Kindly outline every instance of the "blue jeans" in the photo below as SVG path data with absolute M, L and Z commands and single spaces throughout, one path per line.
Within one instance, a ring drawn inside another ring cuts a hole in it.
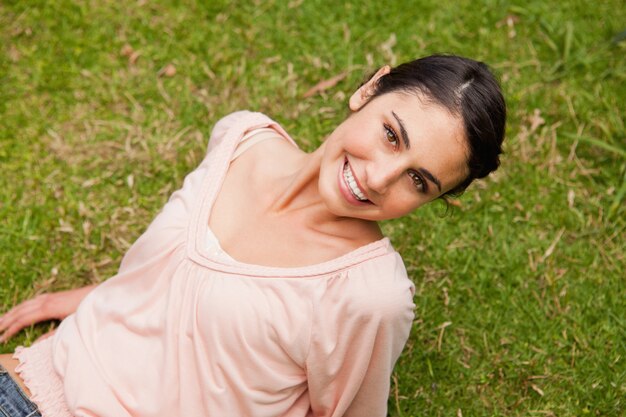
M 0 417 L 41 417 L 36 405 L 31 401 L 28 398 L 22 390 L 12 378 L 6 370 L 0 364 Z

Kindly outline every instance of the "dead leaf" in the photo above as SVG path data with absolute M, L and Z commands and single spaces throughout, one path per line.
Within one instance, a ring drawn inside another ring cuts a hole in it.
M 281 60 L 281 56 L 280 55 L 276 55 L 276 56 L 269 57 L 263 60 L 266 65 L 270 65 L 278 62 Z M 214 78 L 215 77 L 214 73 L 212 78 Z
M 141 54 L 139 51 L 135 51 L 133 52 L 132 52 L 128 59 L 129 64 L 134 65 Z
M 134 51 L 134 50 L 130 44 L 126 44 L 121 48 L 120 53 L 121 55 L 127 57 L 131 56 L 131 55 Z
M 60 226 L 56 229 L 59 231 L 65 233 L 74 233 L 74 229 L 72 225 L 64 220 L 63 219 L 59 219 L 59 222 Z
M 160 70 L 159 70 L 157 74 L 159 77 L 164 76 L 169 77 L 173 77 L 176 73 L 177 71 L 174 65 L 170 63 L 171 64 L 168 64 Z
M 87 237 L 89 236 L 92 229 L 93 228 L 91 223 L 88 221 L 84 221 L 82 224 L 82 229 L 85 236 Z
M 122 47 L 120 51 L 120 55 L 121 55 L 128 58 L 128 61 L 130 65 L 134 65 L 141 54 L 141 52 L 134 50 L 134 49 L 131 45 L 127 43 Z
M 343 72 L 333 77 L 322 81 L 321 81 L 304 93 L 303 97 L 308 98 L 318 93 L 326 90 L 333 87 L 337 84 L 347 76 L 347 72 Z

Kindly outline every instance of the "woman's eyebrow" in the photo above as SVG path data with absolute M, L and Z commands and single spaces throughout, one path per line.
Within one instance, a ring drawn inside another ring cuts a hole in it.
M 400 118 L 394 111 L 390 111 L 396 120 L 400 127 L 400 132 L 404 143 L 407 150 L 410 149 L 410 141 L 408 137 L 408 135 L 402 120 Z
M 440 192 L 441 192 L 441 185 L 439 180 L 425 168 L 419 168 L 418 171 L 419 172 L 425 176 L 428 179 L 435 184 L 436 184 Z

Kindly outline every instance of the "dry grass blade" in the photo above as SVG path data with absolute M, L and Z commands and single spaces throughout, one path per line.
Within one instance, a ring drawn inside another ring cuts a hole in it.
M 437 328 L 440 330 L 437 342 L 437 351 L 440 352 L 441 350 L 442 342 L 445 329 L 453 323 L 449 321 L 446 321 Z
M 347 76 L 347 72 L 343 72 L 333 77 L 322 81 L 321 81 L 307 91 L 303 95 L 304 98 L 308 98 L 335 86 L 336 85 Z
M 534 384 L 530 384 L 530 387 L 538 394 L 543 397 L 544 395 L 544 394 L 543 390 L 536 385 Z
M 565 228 L 561 228 L 557 234 L 557 235 L 551 244 L 542 257 L 542 262 L 546 260 L 548 257 L 552 255 L 565 230 Z

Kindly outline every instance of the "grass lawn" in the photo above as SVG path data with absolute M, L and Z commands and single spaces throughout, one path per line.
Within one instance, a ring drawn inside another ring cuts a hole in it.
M 510 110 L 502 168 L 493 178 L 476 183 L 448 209 L 440 202 L 419 210 L 409 218 L 383 225 L 402 257 L 416 286 L 417 315 L 409 341 L 393 376 L 389 408 L 390 416 L 621 416 L 626 410 L 625 204 L 626 182 L 626 42 L 617 36 L 626 29 L 626 9 L 622 0 L 588 1 L 326 1 L 293 0 L 184 2 L 180 1 L 2 1 L 0 8 L 0 312 L 38 292 L 59 290 L 101 281 L 114 274 L 122 255 L 202 157 L 212 125 L 224 114 L 246 108 L 264 112 L 283 124 L 304 149 L 312 149 L 347 115 L 347 98 L 365 76 L 386 63 L 398 63 L 435 52 L 463 54 L 489 63 L 501 79 Z M 47 323 L 28 329 L 0 348 L 8 353 L 20 344 L 29 344 L 53 324 Z M 337 84 L 307 99 L 304 94 L 320 81 L 340 76 Z

